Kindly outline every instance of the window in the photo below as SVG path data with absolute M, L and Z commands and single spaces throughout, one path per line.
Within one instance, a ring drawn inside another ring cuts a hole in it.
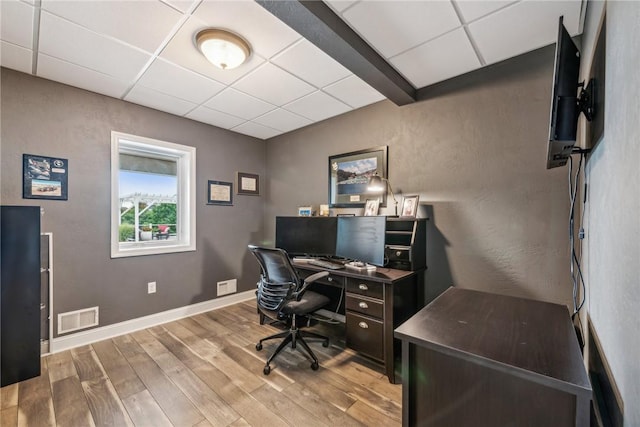
M 112 132 L 111 145 L 111 258 L 189 251 L 195 250 L 195 234 L 196 230 L 195 217 L 195 148 L 168 142 L 116 132 Z

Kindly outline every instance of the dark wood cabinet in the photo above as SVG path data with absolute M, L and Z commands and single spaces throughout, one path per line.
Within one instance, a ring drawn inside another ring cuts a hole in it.
M 493 426 L 506 425 L 529 426 L 588 426 L 591 389 L 567 306 L 458 288 L 450 288 L 395 330 L 395 337 L 402 339 L 403 375 L 403 426 Z
M 40 208 L 32 206 L 2 206 L 0 214 L 1 264 L 1 305 L 0 310 L 1 387 L 40 375 L 40 302 L 41 298 L 40 257 Z
M 427 268 L 426 261 L 426 232 L 426 218 L 394 218 L 388 217 L 386 221 L 385 246 L 385 256 L 388 262 L 387 266 L 391 268 L 403 270 L 414 271 L 423 270 Z

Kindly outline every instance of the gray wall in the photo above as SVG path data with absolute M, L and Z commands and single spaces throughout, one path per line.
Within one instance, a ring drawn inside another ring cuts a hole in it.
M 546 170 L 546 147 L 554 50 L 549 47 L 522 56 L 482 71 L 442 84 L 430 91 L 430 98 L 414 104 L 400 107 L 386 101 L 269 140 L 267 152 L 268 183 L 265 228 L 267 242 L 273 242 L 275 215 L 294 215 L 298 205 L 326 203 L 328 197 L 327 156 L 382 145 L 389 145 L 389 178 L 395 192 L 409 195 L 419 194 L 421 205 L 419 216 L 430 216 L 428 268 L 425 279 L 427 300 L 450 285 L 571 304 L 571 287 L 568 278 L 568 189 L 565 169 Z
M 640 426 L 640 317 L 637 312 L 640 302 L 640 221 L 638 215 L 640 208 L 640 115 L 640 57 L 637 44 L 640 39 L 640 2 L 608 1 L 606 5 L 606 72 L 605 127 L 603 139 L 598 143 L 587 164 L 588 195 L 585 216 L 585 269 L 588 291 L 588 315 L 599 338 L 624 402 L 625 426 Z M 591 53 L 604 7 L 603 2 L 590 2 L 585 29 L 585 50 L 583 70 L 589 72 Z
M 238 278 L 238 292 L 254 288 L 258 271 L 256 262 L 249 258 L 245 245 L 262 239 L 263 209 L 264 197 L 234 195 L 234 206 L 206 206 L 207 180 L 233 181 L 236 170 L 265 175 L 266 149 L 263 141 L 111 98 L 2 68 L 1 204 L 43 206 L 42 230 L 54 234 L 54 314 L 99 305 L 101 326 L 215 298 L 217 281 Z M 110 134 L 114 130 L 197 147 L 197 252 L 114 259 L 110 259 Z M 22 199 L 22 153 L 69 158 L 69 201 L 56 201 Z M 157 294 L 147 295 L 148 281 L 157 281 Z

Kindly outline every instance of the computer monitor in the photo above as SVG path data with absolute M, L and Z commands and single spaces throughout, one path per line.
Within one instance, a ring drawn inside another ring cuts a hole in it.
M 360 217 L 338 217 L 337 228 L 336 248 L 335 252 L 337 256 L 378 266 L 384 266 L 385 262 L 385 242 L 386 220 L 384 216 L 364 216 Z
M 335 251 L 337 226 L 337 217 L 292 217 L 278 216 L 276 219 L 276 247 L 283 249 L 291 256 L 333 256 Z

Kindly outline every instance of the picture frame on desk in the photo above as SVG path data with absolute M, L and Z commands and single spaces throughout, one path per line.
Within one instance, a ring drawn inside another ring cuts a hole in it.
M 419 195 L 413 196 L 405 196 L 403 199 L 402 208 L 400 214 L 400 218 L 415 218 L 417 214 L 417 210 L 419 205 Z
M 368 199 L 365 204 L 364 212 L 363 215 L 366 216 L 376 216 L 378 215 L 380 200 L 378 199 Z
M 370 177 L 375 174 L 386 179 L 388 174 L 387 165 L 388 146 L 381 146 L 373 148 L 341 154 L 330 156 L 328 160 L 329 192 L 329 204 L 331 208 L 341 207 L 345 208 L 364 207 L 367 199 L 375 197 L 367 191 Z M 377 197 L 382 206 L 386 206 L 386 191 Z

